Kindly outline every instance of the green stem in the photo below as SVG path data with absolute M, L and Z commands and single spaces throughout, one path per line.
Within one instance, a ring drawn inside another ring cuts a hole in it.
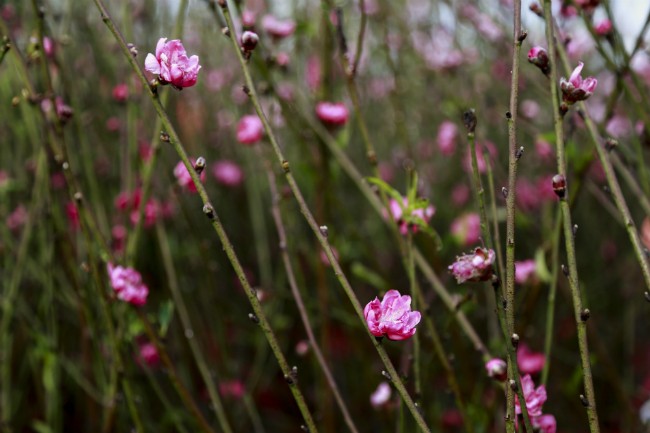
M 283 154 L 258 99 L 254 84 L 247 64 L 239 48 L 238 39 L 234 33 L 235 27 L 226 2 L 224 1 L 222 8 L 230 33 L 230 39 L 239 61 L 243 72 L 249 96 L 261 121 L 278 160 L 282 167 L 285 177 L 301 211 L 312 231 L 317 238 L 328 258 L 336 276 L 353 306 L 360 320 L 365 324 L 365 319 L 361 305 L 349 282 L 345 276 L 338 261 L 332 252 L 329 242 L 311 213 L 299 188 L 291 172 L 290 165 Z M 366 325 L 366 332 L 375 347 L 387 370 L 388 375 L 407 406 L 419 427 L 426 432 L 430 431 L 416 405 L 415 405 L 381 343 L 372 335 Z
M 581 318 L 583 311 L 579 282 L 572 221 L 570 207 L 566 199 L 561 197 L 560 204 L 564 229 L 564 234 L 569 273 L 568 277 L 571 290 L 574 308 L 574 314 L 577 326 L 579 348 L 582 367 L 590 432 L 599 433 L 599 426 L 587 339 L 586 321 Z M 557 60 L 556 49 L 561 50 L 561 44 L 555 44 L 554 27 L 551 9 L 551 0 L 544 0 L 544 14 L 546 25 L 546 36 L 549 49 L 550 69 L 549 80 L 555 130 L 558 172 L 566 181 L 567 170 L 564 144 L 562 118 L 559 105 L 559 91 L 557 81 Z
M 477 158 L 475 134 L 473 130 L 467 132 L 467 137 L 470 149 L 471 159 L 473 188 L 479 211 L 481 233 L 489 249 L 494 245 L 489 227 L 485 203 L 485 193 L 482 184 L 481 176 L 479 171 Z
M 549 290 L 547 309 L 545 335 L 545 343 L 544 347 L 545 359 L 544 365 L 541 376 L 541 384 L 546 386 L 550 368 L 554 326 L 555 304 L 558 283 L 559 255 L 560 237 L 562 225 L 562 219 L 561 210 L 558 208 L 556 215 L 556 223 L 553 232 L 551 259 L 552 266 L 551 277 L 551 282 Z

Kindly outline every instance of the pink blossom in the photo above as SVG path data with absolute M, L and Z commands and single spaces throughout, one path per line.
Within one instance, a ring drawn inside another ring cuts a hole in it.
M 456 145 L 456 140 L 458 132 L 458 129 L 455 123 L 447 120 L 442 123 L 439 128 L 436 139 L 437 144 L 439 149 L 442 154 L 446 156 L 450 156 L 454 153 Z
M 485 173 L 487 169 L 487 164 L 485 160 L 485 150 L 490 159 L 491 165 L 494 166 L 493 162 L 497 154 L 496 146 L 490 141 L 485 141 L 476 143 L 476 149 L 477 163 L 478 169 L 481 174 Z M 464 160 L 464 168 L 468 173 L 472 173 L 472 160 L 471 151 L 468 149 L 465 155 Z
M 43 38 L 43 50 L 46 55 L 46 56 L 51 57 L 50 58 L 54 56 L 56 47 L 52 39 L 47 36 Z
M 390 385 L 386 382 L 381 382 L 373 393 L 371 394 L 370 399 L 371 405 L 376 409 L 380 408 L 390 401 L 392 391 Z
M 435 213 L 435 208 L 431 205 L 429 205 L 424 208 L 419 208 L 413 209 L 408 217 L 404 217 L 404 210 L 408 210 L 409 204 L 407 199 L 403 197 L 402 206 L 395 199 L 390 199 L 389 204 L 389 209 L 393 219 L 398 224 L 401 235 L 407 235 L 409 227 L 413 233 L 416 233 L 418 229 L 418 224 L 412 221 L 414 218 L 421 223 L 427 224 Z M 383 215 L 388 219 L 388 215 Z
M 579 6 L 588 13 L 593 11 L 600 3 L 600 0 L 574 0 L 575 4 Z
M 466 282 L 476 282 L 489 280 L 492 276 L 494 271 L 493 267 L 495 260 L 495 253 L 493 250 L 480 247 L 477 247 L 474 252 L 457 257 L 456 261 L 447 268 L 456 279 L 458 284 Z
M 151 342 L 147 342 L 139 345 L 139 356 L 138 360 L 149 367 L 156 366 L 160 361 L 160 356 L 155 345 Z
M 522 100 L 521 109 L 521 115 L 529 119 L 533 119 L 537 117 L 541 110 L 539 104 L 535 101 L 530 99 Z
M 197 192 L 197 188 L 192 178 L 183 161 L 179 161 L 175 167 L 173 173 L 179 185 L 184 188 L 193 193 Z M 205 172 L 202 172 L 199 177 L 202 182 L 205 180 Z M 192 166 L 196 162 L 192 159 Z
M 118 117 L 114 116 L 110 116 L 106 121 L 106 127 L 107 131 L 112 132 L 118 132 L 120 129 L 122 124 L 121 120 Z
M 546 390 L 544 384 L 536 388 L 531 376 L 527 373 L 521 380 L 522 391 L 525 399 L 525 403 L 529 414 L 532 417 L 536 417 L 542 415 L 542 407 L 547 398 Z M 515 406 L 516 414 L 521 414 L 521 408 L 518 396 L 515 396 Z
M 213 164 L 212 169 L 212 173 L 217 182 L 225 186 L 235 187 L 241 184 L 244 179 L 244 174 L 239 165 L 232 161 L 228 160 L 221 160 Z
M 272 15 L 265 15 L 262 20 L 262 26 L 265 31 L 270 35 L 275 38 L 283 38 L 291 35 L 295 31 L 296 25 L 294 21 L 290 19 L 285 20 L 281 20 Z
M 535 152 L 539 158 L 546 161 L 554 159 L 554 151 L 553 147 L 549 142 L 542 138 L 538 138 L 535 143 Z
M 606 132 L 611 136 L 615 138 L 624 138 L 629 136 L 633 130 L 631 122 L 629 118 L 623 115 L 616 114 L 609 120 L 606 126 Z
M 530 49 L 528 53 L 528 61 L 538 67 L 544 74 L 548 74 L 550 71 L 549 57 L 547 52 L 544 48 L 539 46 L 535 46 Z
M 320 85 L 322 77 L 321 71 L 320 60 L 317 55 L 311 55 L 307 60 L 306 68 L 305 72 L 306 76 L 306 81 L 309 88 L 312 92 L 316 91 Z
M 61 122 L 66 122 L 72 117 L 74 112 L 72 107 L 68 106 L 61 97 L 57 96 L 55 99 L 55 109 L 57 117 L 59 118 Z M 41 108 L 44 113 L 49 113 L 52 109 L 52 104 L 51 99 L 47 98 L 41 101 Z
M 527 345 L 521 344 L 517 352 L 517 363 L 521 374 L 537 374 L 543 370 L 545 362 L 545 355 L 542 353 L 532 352 Z
M 264 128 L 262 122 L 257 115 L 245 115 L 240 120 L 237 126 L 237 132 L 236 136 L 238 141 L 243 144 L 251 145 L 256 143 L 262 139 L 264 131 Z
M 578 15 L 578 11 L 577 10 L 574 6 L 570 5 L 563 4 L 560 9 L 560 13 L 563 18 L 572 18 L 577 16 Z
M 151 199 L 145 204 L 144 213 L 144 221 L 143 226 L 146 228 L 152 227 L 162 212 L 159 204 L 155 199 Z M 134 207 L 130 214 L 130 220 L 133 225 L 137 225 L 139 218 L 139 212 L 138 207 Z
M 66 215 L 71 228 L 74 230 L 78 229 L 80 226 L 80 217 L 78 208 L 74 202 L 68 202 L 65 206 Z
M 222 381 L 219 385 L 219 389 L 221 394 L 225 397 L 235 399 L 240 399 L 244 396 L 246 392 L 244 384 L 239 380 L 230 380 Z
M 109 262 L 107 266 L 110 283 L 118 298 L 119 299 L 137 306 L 141 306 L 145 304 L 149 292 L 147 286 L 142 282 L 141 275 L 134 269 L 129 267 L 125 268 L 121 266 L 114 266 Z
M 20 204 L 6 217 L 5 223 L 8 229 L 12 231 L 15 231 L 22 227 L 27 221 L 29 215 L 27 210 L 24 205 Z
M 158 75 L 160 81 L 164 84 L 170 83 L 175 87 L 179 89 L 186 87 L 190 87 L 196 84 L 198 72 L 202 68 L 199 64 L 199 58 L 196 54 L 188 58 L 185 49 L 180 40 L 172 40 L 167 43 L 167 38 L 160 38 L 157 44 L 155 55 L 150 53 L 147 56 L 145 60 L 145 69 L 154 74 Z
M 552 415 L 547 414 L 543 415 L 537 416 L 531 418 L 532 427 L 541 433 L 556 433 L 556 418 Z
M 560 81 L 560 86 L 563 93 L 563 101 L 570 104 L 588 99 L 593 93 L 597 85 L 597 79 L 593 77 L 589 77 L 583 80 L 581 73 L 584 65 L 581 61 L 574 70 L 567 81 L 563 76 Z
M 489 377 L 500 381 L 504 381 L 507 377 L 507 366 L 506 362 L 501 359 L 497 358 L 492 358 L 494 359 L 489 360 L 485 365 L 486 370 Z
M 347 107 L 342 103 L 320 102 L 316 106 L 316 114 L 321 121 L 327 125 L 332 126 L 339 126 L 343 125 L 347 122 L 349 114 Z
M 532 212 L 539 208 L 541 204 L 541 198 L 536 187 L 532 182 L 525 178 L 519 178 L 516 183 L 516 202 L 519 208 L 524 212 Z
M 302 357 L 306 355 L 309 351 L 310 347 L 310 342 L 306 340 L 302 340 L 297 343 L 295 347 L 295 351 L 297 355 Z
M 463 206 L 469 200 L 470 192 L 470 188 L 465 184 L 457 184 L 452 190 L 451 196 L 453 204 L 459 207 Z
M 112 246 L 113 250 L 117 252 L 121 252 L 124 250 L 126 237 L 127 237 L 127 229 L 122 225 L 114 225 L 111 230 L 112 242 Z
M 244 9 L 242 12 L 241 21 L 242 19 L 242 26 L 245 28 L 251 28 L 255 26 L 256 17 L 256 13 L 253 11 L 249 9 Z
M 603 19 L 594 26 L 594 29 L 595 33 L 601 36 L 606 36 L 612 33 L 613 29 L 613 25 L 609 19 Z
M 117 102 L 123 103 L 124 102 L 128 99 L 129 92 L 128 85 L 124 83 L 120 83 L 113 87 L 112 91 L 112 95 L 113 99 Z
M 467 213 L 458 217 L 452 222 L 450 230 L 452 234 L 458 243 L 465 246 L 476 244 L 479 240 L 481 235 L 480 218 L 477 213 Z
M 409 338 L 415 334 L 416 330 L 416 325 L 421 321 L 421 314 L 417 311 L 412 312 L 410 307 L 411 301 L 411 297 L 407 295 L 402 296 L 397 290 L 390 290 L 385 295 L 381 302 L 376 298 L 365 306 L 364 311 L 364 316 L 370 331 L 373 336 L 380 337 L 386 336 L 389 340 L 403 340 Z
M 515 281 L 519 284 L 524 284 L 528 282 L 535 277 L 536 273 L 536 262 L 532 259 L 521 261 L 515 262 Z

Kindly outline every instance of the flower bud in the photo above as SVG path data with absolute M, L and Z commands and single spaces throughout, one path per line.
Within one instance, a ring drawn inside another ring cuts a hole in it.
M 550 64 L 548 54 L 544 48 L 539 46 L 535 46 L 529 50 L 528 55 L 528 61 L 536 66 L 546 75 L 548 75 L 550 71 Z
M 241 45 L 245 53 L 246 52 L 252 52 L 256 47 L 259 41 L 259 38 L 257 34 L 251 31 L 244 31 L 241 37 Z
M 566 194 L 566 180 L 564 176 L 560 174 L 556 174 L 558 175 L 553 176 L 552 181 L 553 189 L 556 194 L 560 199 L 564 199 Z

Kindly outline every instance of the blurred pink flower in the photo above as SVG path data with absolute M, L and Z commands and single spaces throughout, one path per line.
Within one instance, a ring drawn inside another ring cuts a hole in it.
M 197 188 L 192 178 L 183 161 L 179 161 L 175 167 L 173 173 L 179 185 L 184 188 L 188 191 L 192 193 L 197 193 Z M 205 171 L 203 171 L 199 177 L 202 182 L 205 180 Z M 195 164 L 195 160 L 191 160 L 193 166 Z
M 600 0 L 574 0 L 574 3 L 578 6 L 582 8 L 587 12 L 591 12 L 592 11 L 600 4 Z
M 61 97 L 57 96 L 55 99 L 55 108 L 56 114 L 61 121 L 65 122 L 72 118 L 74 112 L 72 107 L 68 106 Z M 48 98 L 46 98 L 41 101 L 41 108 L 44 113 L 49 113 L 52 109 L 52 101 Z
M 80 226 L 80 219 L 79 210 L 74 202 L 68 202 L 65 207 L 66 215 L 71 228 L 74 230 L 78 229 Z
M 381 337 L 385 336 L 391 340 L 402 340 L 407 339 L 414 335 L 416 331 L 416 325 L 421 321 L 421 314 L 417 311 L 411 311 L 411 297 L 407 295 L 402 296 L 397 290 L 390 290 L 384 296 L 381 302 L 376 298 L 365 306 L 364 311 L 364 316 L 371 334 L 377 337 Z
M 6 217 L 5 223 L 7 227 L 10 231 L 15 231 L 22 227 L 26 222 L 28 218 L 28 211 L 24 205 L 20 204 Z
M 222 160 L 214 163 L 212 167 L 212 173 L 217 182 L 225 186 L 234 187 L 240 185 L 244 179 L 244 174 L 239 165 L 232 161 L 228 160 Z
M 241 16 L 242 26 L 245 28 L 251 28 L 255 26 L 256 17 L 256 13 L 253 11 L 249 9 L 244 9 Z
M 480 218 L 477 213 L 467 213 L 456 218 L 452 223 L 450 229 L 451 233 L 459 244 L 465 246 L 475 245 L 479 240 L 481 235 Z
M 516 202 L 519 208 L 525 213 L 537 210 L 541 204 L 541 200 L 536 186 L 532 182 L 525 178 L 519 178 L 516 182 Z
M 110 132 L 117 132 L 120 130 L 122 123 L 120 119 L 119 118 L 115 116 L 110 116 L 106 121 L 106 129 Z
M 310 344 L 308 340 L 302 340 L 297 343 L 295 347 L 295 351 L 298 356 L 304 356 L 308 353 L 310 348 Z
M 443 155 L 447 156 L 451 156 L 455 152 L 456 142 L 458 131 L 456 124 L 450 121 L 446 120 L 439 126 L 436 140 L 438 148 Z
M 595 33 L 601 36 L 606 36 L 612 33 L 613 29 L 613 25 L 609 19 L 603 19 L 594 26 L 594 29 Z
M 532 259 L 521 261 L 515 262 L 515 281 L 519 284 L 524 284 L 531 280 L 536 274 L 536 262 Z
M 325 266 L 330 268 L 331 264 L 328 257 L 324 250 L 321 249 L 320 252 L 319 257 L 321 261 L 321 263 Z M 339 254 L 337 249 L 333 247 L 331 247 L 332 249 L 332 253 L 337 261 L 339 260 Z
M 264 128 L 262 122 L 257 115 L 245 115 L 240 120 L 237 126 L 237 134 L 236 132 L 237 139 L 240 143 L 250 145 L 255 144 L 263 138 Z
M 290 61 L 290 56 L 287 52 L 281 51 L 276 54 L 275 59 L 275 63 L 279 66 L 283 67 L 287 67 L 289 65 Z
M 451 196 L 453 204 L 458 207 L 463 206 L 469 200 L 470 192 L 469 187 L 465 184 L 457 184 L 452 190 Z
M 552 415 L 546 414 L 543 415 L 531 417 L 531 422 L 533 429 L 537 429 L 538 433 L 556 433 L 556 418 Z
M 46 55 L 47 56 L 52 58 L 55 53 L 55 49 L 56 47 L 54 41 L 50 38 L 46 36 L 44 37 L 43 38 L 43 50 Z
M 370 399 L 371 405 L 376 409 L 380 408 L 390 401 L 392 391 L 389 382 L 381 382 L 373 393 L 371 394 Z
M 112 241 L 112 246 L 113 250 L 117 252 L 121 252 L 124 250 L 126 237 L 127 237 L 127 228 L 119 224 L 112 227 L 111 231 Z
M 543 370 L 545 362 L 545 354 L 531 351 L 528 346 L 521 343 L 517 351 L 517 363 L 521 374 L 537 374 Z
M 580 61 L 578 65 L 574 70 L 568 80 L 566 78 L 562 77 L 560 81 L 560 86 L 563 93 L 563 101 L 570 104 L 588 99 L 593 93 L 597 85 L 597 79 L 593 77 L 588 77 L 583 80 L 581 74 L 584 64 Z
M 262 20 L 262 26 L 265 31 L 271 36 L 275 38 L 283 38 L 289 36 L 295 32 L 296 26 L 295 22 L 291 19 L 281 20 L 272 15 L 265 15 Z
M 141 306 L 145 304 L 149 292 L 147 286 L 142 282 L 141 275 L 134 269 L 129 267 L 125 268 L 121 266 L 115 266 L 108 262 L 107 267 L 110 284 L 117 295 L 118 299 L 125 301 L 137 306 Z
M 606 126 L 606 132 L 611 136 L 615 138 L 624 138 L 629 136 L 633 132 L 632 123 L 628 117 L 620 114 L 616 114 L 609 120 Z
M 481 142 L 476 142 L 477 165 L 480 173 L 486 173 L 487 165 L 485 159 L 485 150 L 490 159 L 491 165 L 494 166 L 494 160 L 497 155 L 497 150 L 495 145 L 490 141 L 486 140 Z M 464 168 L 468 173 L 472 173 L 472 157 L 469 148 L 465 154 L 464 159 Z
M 497 358 L 493 358 L 486 363 L 485 366 L 488 376 L 495 379 L 499 381 L 504 381 L 507 377 L 507 366 L 506 362 L 501 359 Z
M 549 201 L 553 202 L 557 200 L 557 196 L 553 188 L 553 175 L 548 175 L 538 178 L 536 185 L 537 191 L 540 198 L 545 201 Z
M 521 380 L 522 391 L 525 399 L 525 403 L 529 414 L 531 417 L 536 416 L 540 416 L 542 413 L 542 407 L 547 398 L 546 390 L 544 384 L 536 388 L 531 376 L 527 374 Z M 517 415 L 522 414 L 519 400 L 517 396 L 515 396 L 515 409 Z
M 456 279 L 458 284 L 466 282 L 476 282 L 489 280 L 492 276 L 494 271 L 493 267 L 495 260 L 495 251 L 486 248 L 477 247 L 474 252 L 457 257 L 456 261 L 447 268 Z
M 245 394 L 245 387 L 243 383 L 239 380 L 229 380 L 223 381 L 219 384 L 219 388 L 220 392 L 224 397 L 228 398 L 237 399 L 241 399 Z
M 172 40 L 167 43 L 167 38 L 160 38 L 157 44 L 155 55 L 150 53 L 147 56 L 145 60 L 145 69 L 158 76 L 162 84 L 170 83 L 175 87 L 181 89 L 185 87 L 190 87 L 196 84 L 198 73 L 201 68 L 199 64 L 199 58 L 196 54 L 188 58 L 185 49 L 180 40 Z
M 403 198 L 402 207 L 395 199 L 390 199 L 389 204 L 389 209 L 393 219 L 398 224 L 401 235 L 407 235 L 410 226 L 412 233 L 416 233 L 418 228 L 417 224 L 407 221 L 403 214 L 404 209 L 408 208 L 409 204 L 407 199 Z M 427 224 L 435 213 L 435 209 L 433 205 L 429 205 L 425 208 L 412 209 L 410 217 L 418 218 L 423 223 Z M 383 215 L 388 218 L 387 214 Z
M 541 110 L 539 104 L 535 101 L 530 99 L 522 100 L 521 109 L 521 115 L 529 119 L 533 119 L 537 117 Z
M 112 90 L 112 96 L 115 101 L 121 103 L 125 102 L 128 99 L 129 93 L 128 85 L 124 83 L 120 83 L 120 84 L 115 85 Z
M 347 122 L 349 115 L 348 110 L 344 103 L 320 102 L 316 105 L 316 115 L 323 123 L 329 126 L 339 126 L 343 125 Z
M 155 345 L 151 342 L 147 342 L 139 345 L 139 355 L 138 360 L 145 365 L 149 367 L 153 367 L 157 365 L 160 361 L 160 357 Z
M 316 91 L 320 85 L 321 81 L 321 71 L 320 60 L 317 55 L 313 55 L 308 58 L 305 71 L 306 77 L 306 81 L 309 88 L 312 92 Z
M 535 143 L 535 151 L 538 157 L 543 160 L 548 161 L 554 159 L 554 148 L 549 142 L 542 138 L 538 138 Z

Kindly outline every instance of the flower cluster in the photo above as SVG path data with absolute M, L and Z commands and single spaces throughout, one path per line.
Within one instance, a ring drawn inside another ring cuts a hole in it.
M 402 296 L 397 290 L 390 290 L 384 296 L 381 302 L 376 298 L 372 301 L 368 303 L 364 309 L 364 316 L 370 331 L 374 336 L 379 337 L 385 336 L 391 340 L 402 340 L 407 339 L 414 335 L 416 331 L 416 325 L 421 321 L 421 314 L 417 311 L 411 311 L 411 297 L 407 295 Z
M 188 58 L 185 49 L 180 40 L 172 40 L 167 43 L 167 38 L 160 38 L 157 44 L 155 54 L 149 53 L 145 60 L 145 68 L 147 71 L 157 75 L 162 84 L 170 84 L 179 89 L 186 87 L 190 87 L 196 84 L 198 73 L 201 68 L 199 64 L 199 58 L 196 54 Z
M 107 267 L 110 284 L 117 295 L 118 300 L 119 299 L 137 306 L 141 306 L 145 304 L 149 292 L 148 288 L 142 281 L 141 275 L 134 269 L 129 267 L 125 268 L 121 266 L 114 266 L 109 262 Z
M 495 260 L 495 252 L 491 249 L 477 247 L 473 253 L 463 255 L 457 258 L 455 262 L 447 268 L 456 279 L 458 284 L 466 282 L 476 282 L 489 280 L 492 276 L 494 271 L 493 267 Z
M 542 412 L 542 407 L 547 398 L 546 390 L 544 384 L 536 388 L 531 376 L 526 374 L 521 380 L 522 391 L 525 399 L 525 404 L 533 426 L 539 428 L 542 433 L 556 433 L 556 421 L 554 416 L 548 414 L 544 415 Z M 515 396 L 515 411 L 517 415 L 522 414 L 521 405 L 518 396 Z
M 581 61 L 574 70 L 568 80 L 566 78 L 562 77 L 559 84 L 563 94 L 563 101 L 569 105 L 588 99 L 593 93 L 597 85 L 597 79 L 593 77 L 587 77 L 584 81 L 580 73 L 585 65 Z

